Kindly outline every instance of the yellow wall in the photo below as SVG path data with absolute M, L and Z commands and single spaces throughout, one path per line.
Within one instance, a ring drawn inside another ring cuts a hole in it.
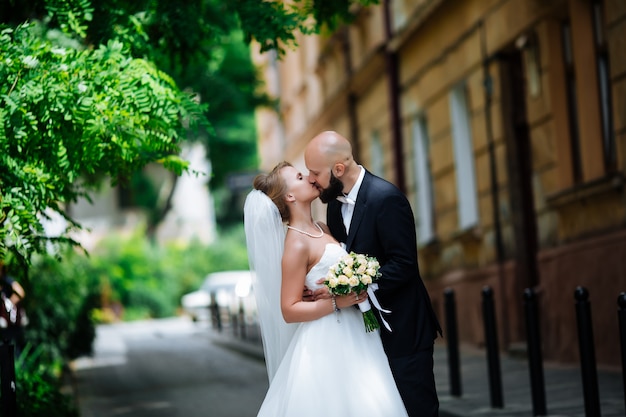
M 371 139 L 376 133 L 383 146 L 384 177 L 395 183 L 398 164 L 405 174 L 406 194 L 413 205 L 416 199 L 412 125 L 416 117 L 426 117 L 428 129 L 436 240 L 419 248 L 420 268 L 436 306 L 442 307 L 441 290 L 448 285 L 472 290 L 486 284 L 498 286 L 499 302 L 509 308 L 506 342 L 523 339 L 519 274 L 515 261 L 520 249 L 514 221 L 522 208 L 511 204 L 517 192 L 511 168 L 512 131 L 507 114 L 507 95 L 502 54 L 520 51 L 527 88 L 521 100 L 525 107 L 532 165 L 529 178 L 534 205 L 532 213 L 536 223 L 539 285 L 551 294 L 542 307 L 572 303 L 561 299 L 555 288 L 575 286 L 578 281 L 594 285 L 589 276 L 600 272 L 591 262 L 581 262 L 601 247 L 624 248 L 610 233 L 622 233 L 626 227 L 626 195 L 623 184 L 626 171 L 626 1 L 605 0 L 605 32 L 608 43 L 617 169 L 611 172 L 603 164 L 598 86 L 595 57 L 590 16 L 591 0 L 395 0 L 391 2 L 393 37 L 385 40 L 383 5 L 361 9 L 354 24 L 329 35 L 299 38 L 300 45 L 275 66 L 280 87 L 272 90 L 281 100 L 280 115 L 258 112 L 259 143 L 264 169 L 279 156 L 303 165 L 302 154 L 307 141 L 322 130 L 334 129 L 355 141 L 358 161 L 367 167 L 373 162 Z M 452 88 L 464 83 L 468 104 L 479 213 L 477 227 L 460 231 L 449 95 Z M 566 19 L 572 24 L 580 138 L 582 177 L 577 183 L 572 167 L 571 137 L 561 27 Z M 397 56 L 399 81 L 398 92 L 403 153 L 402 161 L 395 160 L 387 54 Z M 618 254 L 603 257 L 603 276 L 591 290 L 613 299 L 626 283 Z M 481 325 L 473 307 L 459 306 L 469 316 L 468 329 L 462 338 L 480 344 Z M 495 246 L 496 236 L 495 214 L 499 214 L 505 256 L 504 265 L 499 265 Z M 491 151 L 495 161 L 498 199 L 495 212 L 491 167 Z M 552 355 L 563 354 L 564 347 L 548 334 L 546 344 L 554 347 Z M 272 74 L 269 60 L 257 57 L 266 79 Z M 494 88 L 488 102 L 484 83 L 487 69 Z M 616 324 L 605 311 L 601 320 L 594 320 L 604 327 Z M 614 348 L 603 346 L 609 362 L 617 358 Z M 576 329 L 568 322 L 562 331 L 570 336 Z M 466 302 L 479 302 L 477 295 L 468 295 Z M 321 204 L 315 211 L 323 216 Z M 356 128 L 359 137 L 350 137 Z M 564 357 L 575 356 L 571 350 Z

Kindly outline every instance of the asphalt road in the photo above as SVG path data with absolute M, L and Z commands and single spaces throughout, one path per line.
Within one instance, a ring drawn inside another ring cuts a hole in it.
M 80 359 L 74 363 L 75 375 L 74 387 L 82 417 L 240 417 L 255 416 L 263 400 L 268 385 L 265 367 L 263 362 L 214 343 L 217 337 L 206 324 L 196 324 L 185 318 L 171 319 L 98 326 L 94 357 Z

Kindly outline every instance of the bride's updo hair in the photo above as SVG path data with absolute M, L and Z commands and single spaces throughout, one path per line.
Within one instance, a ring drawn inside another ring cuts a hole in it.
M 287 184 L 279 173 L 283 168 L 293 166 L 288 162 L 284 161 L 277 164 L 269 174 L 260 174 L 255 177 L 253 184 L 254 188 L 261 191 L 267 195 L 277 207 L 281 217 L 284 222 L 288 221 L 289 217 L 289 209 L 285 197 L 287 193 Z

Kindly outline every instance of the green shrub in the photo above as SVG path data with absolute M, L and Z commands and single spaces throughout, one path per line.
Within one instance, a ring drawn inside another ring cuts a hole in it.
M 115 319 L 102 308 L 120 305 L 125 320 L 165 317 L 175 315 L 183 294 L 197 289 L 207 274 L 216 271 L 248 268 L 248 262 L 243 227 L 239 226 L 223 233 L 216 243 L 207 246 L 196 241 L 185 245 L 178 244 L 156 245 L 147 240 L 141 230 L 129 237 L 113 236 L 105 240 L 88 256 L 79 252 L 69 251 L 56 258 L 49 256 L 35 256 L 27 277 L 20 277 L 26 292 L 25 302 L 30 322 L 25 330 L 25 339 L 29 344 L 16 363 L 17 393 L 21 416 L 73 417 L 78 415 L 70 398 L 60 393 L 60 380 L 70 360 L 92 352 L 95 335 L 95 322 Z M 28 346 L 38 346 L 34 352 Z
M 243 227 L 239 226 L 226 232 L 212 245 L 205 245 L 195 240 L 187 244 L 174 243 L 163 245 L 154 244 L 147 239 L 141 229 L 129 237 L 111 236 L 103 241 L 90 255 L 89 262 L 91 273 L 98 279 L 105 305 L 121 305 L 124 311 L 122 319 L 126 320 L 169 317 L 175 315 L 182 295 L 198 288 L 206 275 L 211 272 L 234 269 L 248 269 L 248 262 Z M 99 317 L 107 318 L 111 315 L 99 311 Z
M 42 357 L 43 349 L 39 347 L 33 351 L 29 348 L 33 345 L 28 345 L 15 363 L 17 415 L 21 417 L 78 417 L 79 413 L 72 398 L 61 392 L 61 378 L 52 371 L 57 367 L 51 367 Z M 0 417 L 2 412 L 0 409 Z
M 70 251 L 64 254 L 61 261 L 49 256 L 40 256 L 33 259 L 28 282 L 25 288 L 26 295 L 25 299 L 29 322 L 25 330 L 26 341 L 38 347 L 44 361 L 61 363 L 89 353 L 95 337 L 95 327 L 91 318 L 92 310 L 99 306 L 99 287 L 90 272 L 88 261 L 83 255 Z

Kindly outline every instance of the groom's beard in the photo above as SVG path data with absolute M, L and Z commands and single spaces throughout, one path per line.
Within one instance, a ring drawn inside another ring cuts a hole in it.
M 328 187 L 322 190 L 319 197 L 323 203 L 327 203 L 335 199 L 339 196 L 343 194 L 343 189 L 344 187 L 342 182 L 338 178 L 333 175 L 332 170 L 330 174 L 331 175 Z

